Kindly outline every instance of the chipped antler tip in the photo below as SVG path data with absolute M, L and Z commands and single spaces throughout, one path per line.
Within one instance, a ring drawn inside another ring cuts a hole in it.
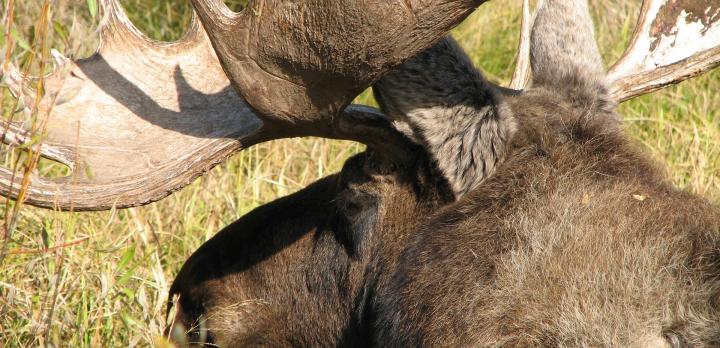
M 99 30 L 101 34 L 101 42 L 115 38 L 129 39 L 133 38 L 138 39 L 145 39 L 145 35 L 140 32 L 132 23 L 127 16 L 122 7 L 117 0 L 101 0 L 99 3 L 99 11 L 101 19 Z
M 720 2 L 701 0 L 644 0 L 630 44 L 620 59 L 608 70 L 607 77 L 611 97 L 620 102 L 648 93 L 702 74 L 720 65 Z M 520 40 L 517 56 L 517 64 L 509 87 L 516 91 L 522 89 L 527 82 L 526 76 L 530 76 L 530 66 L 524 65 L 528 61 L 530 46 L 538 39 L 529 37 L 528 31 L 536 21 L 536 15 L 530 15 L 528 0 L 523 0 L 523 17 Z M 545 0 L 539 0 L 536 5 L 538 9 L 544 5 Z M 546 62 L 540 65 L 546 67 L 552 65 Z
M 720 65 L 720 2 L 701 0 L 644 0 L 631 43 L 623 55 L 610 69 L 608 78 L 612 83 L 611 93 L 616 100 L 622 101 L 660 89 L 706 72 Z

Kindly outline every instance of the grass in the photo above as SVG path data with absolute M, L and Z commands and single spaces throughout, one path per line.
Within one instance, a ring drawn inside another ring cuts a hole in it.
M 7 244 L 8 255 L 0 265 L 0 347 L 49 345 L 58 346 L 149 346 L 165 325 L 164 310 L 168 287 L 179 268 L 192 252 L 221 228 L 255 207 L 302 188 L 321 177 L 338 170 L 346 158 L 363 149 L 358 144 L 320 139 L 290 139 L 259 145 L 240 153 L 179 192 L 159 202 L 141 208 L 95 213 L 61 213 L 25 206 L 19 209 L 16 228 Z M 703 77 L 624 104 L 620 107 L 627 131 L 653 156 L 666 164 L 668 174 L 680 188 L 720 201 L 720 70 Z M 92 11 L 94 0 L 56 0 L 51 7 L 46 46 L 37 33 L 43 0 L 16 0 L 13 59 L 35 71 L 43 69 L 38 62 L 48 62 L 42 47 L 52 47 L 75 57 L 88 56 L 98 44 L 95 29 L 98 20 Z M 512 73 L 519 19 L 519 0 L 497 0 L 485 5 L 452 33 L 468 51 L 476 64 L 494 81 L 506 84 Z M 168 0 L 123 0 L 130 16 L 144 32 L 156 39 L 171 40 L 180 36 L 190 17 L 189 7 L 185 2 Z M 638 5 L 629 0 L 614 0 L 607 2 L 594 1 L 598 40 L 609 63 L 621 54 L 632 30 Z M 5 89 L 0 91 L 0 109 L 7 118 L 14 102 Z M 0 152 L 6 164 L 17 160 L 16 153 L 3 148 Z M 359 102 L 373 104 L 371 96 L 367 92 L 358 98 Z M 0 200 L 0 216 L 13 207 Z M 2 40 L 0 47 L 5 52 L 6 42 Z M 235 8 L 243 6 L 236 0 Z

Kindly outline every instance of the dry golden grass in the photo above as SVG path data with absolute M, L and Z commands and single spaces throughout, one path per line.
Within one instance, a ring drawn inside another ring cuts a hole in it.
M 56 346 L 148 346 L 163 329 L 167 291 L 175 273 L 192 252 L 221 228 L 257 206 L 302 188 L 317 179 L 338 170 L 346 158 L 362 149 L 358 144 L 320 139 L 290 139 L 259 145 L 235 156 L 186 188 L 162 201 L 145 207 L 98 213 L 61 213 L 24 206 L 20 210 L 16 226 L 9 241 L 1 241 L 9 252 L 0 265 L 0 347 L 32 346 L 50 344 Z M 679 187 L 704 195 L 715 202 L 720 202 L 720 114 L 720 72 L 716 71 L 701 78 L 622 105 L 627 131 L 660 161 L 667 163 L 668 172 Z M 492 80 L 508 82 L 512 70 L 519 20 L 519 0 L 497 0 L 485 5 L 453 33 Z M 96 0 L 56 0 L 52 7 L 48 45 L 76 57 L 86 56 L 96 48 L 95 21 L 87 7 Z M 183 2 L 164 0 L 124 0 L 131 17 L 151 37 L 168 40 L 179 37 L 189 18 L 189 7 Z M 594 1 L 598 37 L 608 63 L 620 55 L 631 31 L 638 6 L 629 0 L 615 0 L 607 2 Z M 41 51 L 32 47 L 44 0 L 15 0 L 15 60 L 25 64 L 32 58 L 31 70 L 40 70 L 39 61 L 48 61 Z M 0 97 L 0 109 L 6 118 L 12 107 L 12 99 L 4 88 Z M 0 152 L 6 163 L 12 163 L 18 154 L 3 147 Z M 365 92 L 357 101 L 373 104 L 371 96 Z M 5 202 L 0 200 L 0 217 L 5 216 Z M 54 171 L 49 164 L 41 163 L 42 170 Z M 0 43 L 5 53 L 6 42 Z

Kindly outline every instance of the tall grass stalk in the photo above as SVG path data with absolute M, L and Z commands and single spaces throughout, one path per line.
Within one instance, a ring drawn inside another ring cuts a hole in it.
M 19 159 L 14 164 L 11 187 L 17 177 L 17 172 L 22 170 L 22 177 L 20 186 L 16 194 L 16 199 L 11 209 L 10 201 L 6 201 L 6 205 L 3 225 L 3 243 L 0 252 L 0 268 L 5 258 L 9 243 L 18 220 L 20 209 L 23 205 L 30 181 L 30 175 L 36 168 L 40 155 L 39 148 L 42 142 L 34 141 L 34 145 L 27 148 L 28 154 L 21 163 Z M 34 37 L 33 54 L 28 57 L 24 71 L 26 76 L 37 54 L 39 64 L 38 71 L 45 72 L 45 63 L 49 55 L 49 44 L 48 39 L 50 16 L 50 0 L 45 0 L 40 13 L 40 17 L 35 27 Z M 39 116 L 37 110 L 44 93 L 44 81 L 41 74 L 37 84 L 30 113 L 34 116 L 31 124 L 30 139 L 36 138 L 44 132 L 49 112 Z M 14 0 L 8 0 L 4 13 L 8 14 L 5 21 L 6 33 L 5 40 L 7 44 L 4 64 L 4 70 L 9 66 L 13 48 L 11 35 L 12 29 L 12 15 L 14 11 Z M 4 129 L 2 135 L 4 139 L 7 129 Z

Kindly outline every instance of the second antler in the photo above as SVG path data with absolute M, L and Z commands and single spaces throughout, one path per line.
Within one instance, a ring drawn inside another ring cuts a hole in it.
M 629 45 L 622 57 L 609 69 L 608 76 L 611 87 L 611 95 L 620 102 L 651 92 L 702 74 L 720 65 L 720 2 L 713 0 L 644 0 L 635 30 Z M 527 9 L 530 1 L 524 0 L 524 12 L 517 66 L 510 88 L 521 90 L 529 79 L 530 31 L 533 21 L 532 16 Z M 545 0 L 539 0 L 537 7 L 541 6 Z
M 620 102 L 639 95 L 651 92 L 701 74 L 720 65 L 720 2 L 715 0 L 647 0 L 643 2 L 637 26 L 630 45 L 621 58 L 609 71 L 609 76 L 613 86 L 611 93 Z

